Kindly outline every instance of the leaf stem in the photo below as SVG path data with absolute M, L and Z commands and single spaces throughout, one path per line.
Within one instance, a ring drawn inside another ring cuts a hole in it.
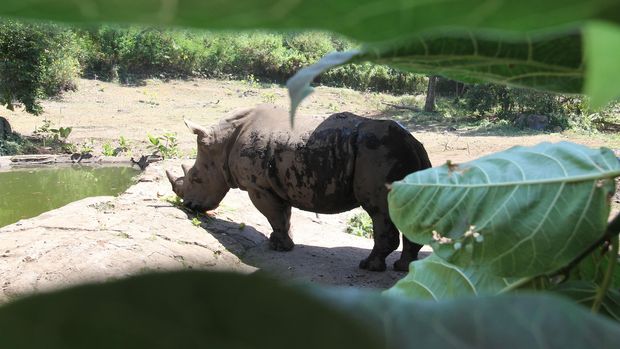
M 519 288 L 522 286 L 527 284 L 539 277 L 538 275 L 536 276 L 530 277 L 526 277 L 522 278 L 500 290 L 498 293 L 499 294 L 510 292 Z
M 617 257 L 619 250 L 619 236 L 617 235 L 611 239 L 611 249 L 606 253 L 611 253 L 611 255 L 603 281 L 597 292 L 596 297 L 593 303 L 592 308 L 592 313 L 598 313 L 598 312 L 609 287 L 613 276 L 614 268 L 617 263 L 615 257 Z

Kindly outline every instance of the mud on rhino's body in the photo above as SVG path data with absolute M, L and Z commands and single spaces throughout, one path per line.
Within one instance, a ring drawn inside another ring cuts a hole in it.
M 386 184 L 403 178 L 406 174 L 431 166 L 425 149 L 412 135 L 393 121 L 368 119 L 349 113 L 334 114 L 326 119 L 298 117 L 294 130 L 289 127 L 287 112 L 269 105 L 234 112 L 216 126 L 208 129 L 186 122 L 198 138 L 197 160 L 191 169 L 184 168 L 185 177 L 177 178 L 168 174 L 174 190 L 189 208 L 201 210 L 215 209 L 230 188 L 239 188 L 248 192 L 250 199 L 259 211 L 265 215 L 273 229 L 270 239 L 270 246 L 277 250 L 290 250 L 295 245 L 289 236 L 291 207 L 321 213 L 338 213 L 362 206 L 373 219 L 374 247 L 369 257 L 361 261 L 360 268 L 372 270 L 386 270 L 385 257 L 399 246 L 399 233 L 388 216 Z M 416 258 L 421 246 L 412 243 L 403 237 L 403 253 L 394 266 L 398 270 L 407 270 L 409 263 Z

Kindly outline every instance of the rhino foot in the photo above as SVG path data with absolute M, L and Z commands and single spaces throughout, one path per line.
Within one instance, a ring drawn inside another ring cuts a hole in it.
M 370 257 L 361 261 L 359 265 L 359 268 L 371 271 L 385 271 L 386 269 L 386 264 L 384 260 L 382 260 L 375 258 L 371 259 Z
M 411 261 L 400 259 L 395 262 L 394 263 L 394 270 L 397 271 L 407 272 L 409 269 L 409 265 Z
M 283 237 L 280 236 L 274 233 L 273 232 L 270 236 L 269 241 L 269 245 L 272 250 L 279 251 L 289 251 L 293 249 L 294 247 L 294 243 L 290 237 L 289 236 Z

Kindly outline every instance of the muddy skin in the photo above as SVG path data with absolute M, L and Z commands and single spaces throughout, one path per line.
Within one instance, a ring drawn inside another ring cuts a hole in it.
M 288 111 L 269 105 L 262 105 L 257 107 L 234 111 L 212 128 L 205 128 L 187 121 L 186 125 L 197 135 L 198 158 L 191 168 L 184 168 L 184 176 L 178 178 L 168 173 L 174 192 L 184 199 L 185 205 L 195 210 L 207 210 L 216 208 L 231 187 L 247 191 L 253 204 L 268 219 L 273 231 L 269 239 L 271 249 L 288 252 L 295 246 L 289 235 L 291 207 L 319 213 L 339 213 L 361 206 L 369 213 L 373 222 L 374 246 L 369 256 L 360 262 L 359 268 L 375 271 L 386 271 L 385 258 L 398 247 L 401 235 L 390 219 L 388 212 L 386 184 L 403 178 L 409 173 L 431 167 L 431 163 L 423 146 L 409 132 L 393 121 L 368 119 L 349 113 L 337 113 L 326 118 L 316 117 L 298 117 L 295 128 L 291 130 L 287 121 Z M 403 235 L 403 251 L 400 258 L 394 265 L 395 270 L 406 271 L 411 261 L 416 260 L 420 245 L 410 242 Z

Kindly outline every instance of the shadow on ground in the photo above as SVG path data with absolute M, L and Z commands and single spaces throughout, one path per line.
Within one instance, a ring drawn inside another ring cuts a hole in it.
M 228 250 L 234 254 L 244 263 L 255 267 L 278 278 L 289 281 L 309 281 L 315 283 L 342 286 L 353 286 L 365 288 L 379 288 L 384 289 L 390 287 L 407 274 L 394 271 L 392 265 L 401 256 L 398 250 L 388 257 L 388 270 L 384 272 L 372 272 L 364 270 L 358 268 L 359 261 L 367 257 L 370 253 L 370 249 L 344 246 L 327 247 L 296 243 L 294 250 L 287 252 L 278 252 L 270 249 L 266 235 L 251 226 L 236 223 L 212 217 L 201 226 L 213 236 Z M 419 257 L 424 257 L 429 254 L 423 251 Z

